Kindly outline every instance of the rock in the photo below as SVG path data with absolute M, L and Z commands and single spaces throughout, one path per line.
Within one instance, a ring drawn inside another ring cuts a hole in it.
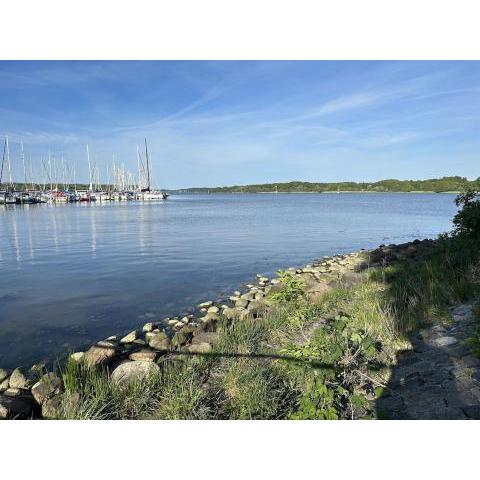
M 6 395 L 10 397 L 16 397 L 20 395 L 21 395 L 22 392 L 23 391 L 18 388 L 8 388 L 8 389 L 4 391 L 4 395 Z
M 141 349 L 141 350 L 134 352 L 129 355 L 129 359 L 133 361 L 147 361 L 154 362 L 158 356 L 158 352 L 148 349 Z
M 184 327 L 179 331 L 178 331 L 172 339 L 171 343 L 173 347 L 180 347 L 184 345 L 190 341 L 193 337 L 193 329 L 190 327 Z
M 272 279 L 270 283 L 273 285 L 276 285 L 281 283 L 281 280 L 277 278 L 273 278 L 275 279 Z
M 261 313 L 264 313 L 266 309 L 266 305 L 262 301 L 256 300 L 254 300 L 249 303 L 247 308 L 252 314 L 257 315 Z
M 43 375 L 39 381 L 32 387 L 31 392 L 34 398 L 39 405 L 43 405 L 47 400 L 60 392 L 62 387 L 62 381 L 56 374 L 52 373 L 48 373 Z
M 184 316 L 180 321 L 181 323 L 185 324 L 189 323 L 190 318 L 188 316 Z
M 440 347 L 452 345 L 457 343 L 458 342 L 457 338 L 450 336 L 445 336 L 437 338 L 434 341 L 435 344 Z
M 177 321 L 172 319 L 167 322 L 168 324 L 169 325 L 174 326 L 172 325 L 176 325 Z
M 131 343 L 137 339 L 137 333 L 135 329 L 134 331 L 133 331 L 129 333 L 120 340 L 121 345 L 122 344 L 126 344 Z
M 98 366 L 108 364 L 113 358 L 117 356 L 118 351 L 116 346 L 112 343 L 103 341 L 105 342 L 100 342 L 90 348 L 84 355 L 83 360 L 87 366 Z
M 165 333 L 166 332 L 157 332 L 159 333 L 152 334 L 152 336 L 148 339 L 148 343 L 151 348 L 158 350 L 168 350 L 170 346 L 170 341 L 168 337 Z
M 21 368 L 16 368 L 12 373 L 9 379 L 9 384 L 10 388 L 28 389 L 29 387 L 29 383 L 26 377 L 20 369 Z
M 0 383 L 0 393 L 8 389 L 9 387 L 9 378 L 7 377 L 1 382 Z
M 204 353 L 208 353 L 210 352 L 212 348 L 210 344 L 205 342 L 204 342 L 192 344 L 188 347 L 188 351 L 192 353 L 196 353 L 200 354 Z
M 76 352 L 72 354 L 71 353 L 70 358 L 75 362 L 80 363 L 84 357 L 85 353 L 86 352 Z
M 237 300 L 235 303 L 235 307 L 238 308 L 246 308 L 248 305 L 248 300 L 242 298 L 242 299 Z
M 234 292 L 234 296 L 240 297 L 241 296 L 241 292 L 237 290 L 237 291 Z
M 222 313 L 224 317 L 228 320 L 232 320 L 237 316 L 237 312 L 235 308 L 225 308 Z
M 160 371 L 160 369 L 156 363 L 149 361 L 124 361 L 114 369 L 111 376 L 111 380 L 118 385 L 122 385 L 134 381 L 140 381 L 145 379 L 149 376 L 154 374 Z
M 142 331 L 146 333 L 146 332 L 150 332 L 152 331 L 154 327 L 152 322 L 148 322 L 143 326 Z
M 4 419 L 25 418 L 31 414 L 32 410 L 32 402 L 23 397 L 12 397 L 0 394 L 0 419 Z
M 220 335 L 216 332 L 199 331 L 195 332 L 194 336 L 192 340 L 192 344 L 201 343 L 208 343 L 212 344 L 216 342 L 218 340 L 219 336 Z
M 10 371 L 2 368 L 0 368 L 0 384 L 10 375 Z
M 46 419 L 55 419 L 59 418 L 62 410 L 62 395 L 58 395 L 49 399 L 43 404 L 41 409 L 42 417 Z
M 208 301 L 198 304 L 198 308 L 208 308 L 212 306 L 213 305 L 213 301 Z
M 213 307 L 208 308 L 207 312 L 210 313 L 219 313 L 220 309 L 216 306 L 211 306 Z
M 255 293 L 251 292 L 247 292 L 241 296 L 241 299 L 249 301 L 254 299 Z

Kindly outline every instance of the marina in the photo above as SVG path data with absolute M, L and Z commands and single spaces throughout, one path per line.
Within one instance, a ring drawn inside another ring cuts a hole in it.
M 146 138 L 144 156 L 137 145 L 137 175 L 135 176 L 122 165 L 118 166 L 115 162 L 115 157 L 112 158 L 112 173 L 106 183 L 101 183 L 99 168 L 97 164 L 91 161 L 89 145 L 86 146 L 86 160 L 88 164 L 89 180 L 89 185 L 77 184 L 75 164 L 69 165 L 62 156 L 58 163 L 56 157 L 48 154 L 47 161 L 41 160 L 42 170 L 42 180 L 39 184 L 34 177 L 32 159 L 26 160 L 23 141 L 20 145 L 20 163 L 22 167 L 24 176 L 22 183 L 14 182 L 12 176 L 12 164 L 9 139 L 6 135 L 4 142 L 2 161 L 0 169 L 0 206 L 51 203 L 100 202 L 123 201 L 151 201 L 166 200 L 169 194 L 151 187 L 151 165 Z

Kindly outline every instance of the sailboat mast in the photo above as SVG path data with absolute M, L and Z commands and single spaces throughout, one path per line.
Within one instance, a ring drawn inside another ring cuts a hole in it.
M 6 139 L 5 137 L 4 146 L 2 159 L 2 163 L 0 171 L 0 187 L 1 189 L 3 175 L 4 165 L 6 150 Z
M 27 176 L 25 162 L 24 145 L 22 139 L 21 144 L 21 157 L 24 175 L 24 190 L 27 190 Z
M 89 147 L 87 143 L 86 147 L 87 157 L 89 172 L 89 191 L 92 192 L 93 188 L 92 183 L 92 179 L 91 164 L 90 160 Z
M 147 191 L 150 191 L 150 172 L 149 159 L 147 143 L 147 139 L 145 137 L 145 151 L 146 155 L 147 171 Z

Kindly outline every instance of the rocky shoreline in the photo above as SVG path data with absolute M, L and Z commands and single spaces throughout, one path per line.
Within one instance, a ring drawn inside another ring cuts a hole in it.
M 210 300 L 200 303 L 192 314 L 180 317 L 168 318 L 158 322 L 150 322 L 124 336 L 114 335 L 96 343 L 84 352 L 76 352 L 70 355 L 71 361 L 78 362 L 93 368 L 107 368 L 111 381 L 121 385 L 132 380 L 141 379 L 150 374 L 160 371 L 163 363 L 179 355 L 209 355 L 218 336 L 217 327 L 220 321 L 229 323 L 265 315 L 269 308 L 269 297 L 284 288 L 280 278 L 268 278 L 258 273 L 255 283 L 247 284 L 243 293 L 239 290 L 224 301 L 216 302 Z M 55 419 L 64 394 L 64 385 L 60 374 L 47 370 L 44 364 L 38 364 L 26 370 L 19 367 L 12 371 L 0 368 L 0 419 Z M 361 271 L 367 268 L 386 265 L 392 261 L 415 256 L 418 250 L 431 245 L 433 240 L 417 240 L 400 245 L 381 246 L 374 250 L 362 250 L 348 254 L 324 257 L 300 268 L 289 268 L 287 272 L 300 278 L 305 286 L 305 294 L 314 297 L 337 285 L 339 281 L 346 282 L 354 281 Z M 75 402 L 75 394 L 68 400 Z

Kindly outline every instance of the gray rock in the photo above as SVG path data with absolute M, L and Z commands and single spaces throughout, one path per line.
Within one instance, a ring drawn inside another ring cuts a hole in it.
M 0 394 L 0 419 L 5 419 L 26 418 L 31 414 L 32 410 L 32 402 L 23 397 L 12 397 Z
M 134 331 L 133 331 L 129 333 L 120 340 L 121 345 L 122 344 L 126 344 L 134 342 L 137 338 L 137 333 L 135 329 Z
M 141 349 L 141 350 L 134 352 L 129 355 L 129 359 L 133 361 L 147 361 L 154 362 L 158 356 L 158 352 L 148 349 Z
M 248 300 L 242 298 L 242 299 L 237 300 L 235 303 L 235 307 L 238 308 L 246 308 L 248 305 Z
M 39 381 L 32 387 L 31 392 L 34 398 L 39 405 L 43 405 L 47 400 L 60 392 L 62 387 L 62 381 L 56 374 L 52 373 L 48 373 L 43 375 Z
M 208 308 L 207 312 L 209 313 L 213 313 L 215 314 L 219 312 L 220 311 L 218 307 L 214 306 L 210 306 L 212 307 Z M 188 322 L 188 319 L 187 320 Z
M 3 391 L 7 390 L 9 387 L 9 378 L 7 377 L 1 382 L 0 383 L 0 394 Z
M 118 351 L 116 345 L 110 342 L 103 341 L 98 343 L 90 348 L 84 355 L 83 360 L 87 366 L 98 366 L 108 364 L 113 358 L 117 356 Z
M 11 372 L 10 371 L 6 369 L 0 368 L 0 384 L 9 376 Z
M 192 344 L 188 347 L 188 351 L 194 353 L 200 353 L 198 354 L 206 353 L 210 352 L 212 349 L 211 344 L 206 342 L 203 342 L 199 343 Z
M 208 301 L 198 304 L 198 308 L 208 308 L 212 306 L 213 305 L 213 301 Z
M 154 327 L 152 322 L 148 322 L 143 326 L 142 331 L 146 333 L 146 332 L 150 332 L 152 331 Z
M 11 397 L 16 397 L 22 394 L 23 391 L 21 389 L 17 388 L 8 388 L 8 389 L 4 391 L 4 395 Z
M 170 341 L 168 337 L 165 333 L 166 332 L 157 332 L 159 333 L 152 334 L 147 340 L 150 347 L 157 350 L 167 350 L 170 346 Z
M 29 387 L 29 383 L 27 378 L 24 374 L 20 369 L 21 368 L 16 368 L 12 373 L 9 379 L 9 384 L 10 388 L 28 389 Z
M 450 336 L 441 336 L 443 337 L 436 338 L 434 341 L 435 344 L 440 347 L 452 345 L 457 343 L 458 339 L 454 337 Z
M 85 352 L 76 352 L 72 354 L 71 353 L 70 357 L 72 360 L 78 363 L 81 362 L 85 354 Z
M 63 395 L 58 395 L 54 397 L 47 400 L 42 406 L 41 412 L 44 419 L 56 419 L 61 417 L 61 413 L 63 409 L 62 406 L 62 401 Z
M 113 382 L 119 385 L 123 385 L 133 381 L 141 381 L 154 374 L 160 371 L 159 367 L 156 363 L 149 361 L 124 361 L 114 369 L 111 376 Z

